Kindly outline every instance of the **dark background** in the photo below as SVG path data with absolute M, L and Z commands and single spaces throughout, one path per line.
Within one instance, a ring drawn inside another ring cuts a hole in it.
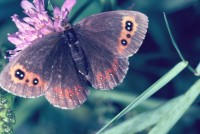
M 149 18 L 149 29 L 143 44 L 138 53 L 129 59 L 130 63 L 130 67 L 127 75 L 122 84 L 111 91 L 99 91 L 92 89 L 88 99 L 81 107 L 71 111 L 67 111 L 52 107 L 43 97 L 36 99 L 25 99 L 17 97 L 15 101 L 15 107 L 14 111 L 16 115 L 17 123 L 14 130 L 16 134 L 58 134 L 65 133 L 69 134 L 74 133 L 93 133 L 100 129 L 103 125 L 123 109 L 127 105 L 138 95 L 141 93 L 162 76 L 181 60 L 180 59 L 172 44 L 167 31 L 163 16 L 164 11 L 167 15 L 172 32 L 178 44 L 181 51 L 190 64 L 195 68 L 199 62 L 200 56 L 200 0 L 116 0 L 79 0 L 73 9 L 70 16 L 70 21 L 74 24 L 85 17 L 96 13 L 120 9 L 129 10 L 136 10 L 145 13 Z M 137 108 L 132 112 L 121 119 L 121 121 L 139 113 L 153 109 L 162 101 L 162 103 L 183 93 L 192 85 L 197 78 L 187 69 L 186 69 L 158 92 L 149 100 L 144 103 L 148 104 Z M 1 70 L 7 61 L 3 59 L 6 51 L 15 47 L 7 39 L 7 33 L 12 33 L 17 31 L 15 26 L 10 17 L 14 14 L 18 14 L 22 18 L 24 15 L 19 0 L 0 0 L 0 68 Z M 186 114 L 171 131 L 170 133 L 182 133 L 195 134 L 200 133 L 200 113 L 190 110 L 190 112 Z M 64 0 L 51 0 L 52 4 L 55 5 L 60 6 Z M 199 111 L 199 101 L 197 100 L 194 105 Z M 110 96 L 110 100 L 103 96 L 105 92 Z M 133 99 L 128 99 L 125 94 L 129 94 Z M 122 99 L 118 99 L 119 95 Z M 150 102 L 153 105 L 148 105 Z

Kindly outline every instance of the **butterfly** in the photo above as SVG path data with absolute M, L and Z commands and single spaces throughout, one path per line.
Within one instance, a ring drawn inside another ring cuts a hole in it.
M 7 91 L 15 95 L 27 98 L 35 98 L 44 95 L 51 104 L 57 107 L 65 109 L 73 109 L 79 106 L 84 102 L 85 102 L 89 93 L 88 86 L 92 86 L 97 89 L 104 90 L 112 89 L 122 82 L 127 72 L 129 64 L 128 58 L 137 52 L 141 45 L 145 37 L 148 26 L 148 17 L 142 13 L 136 11 L 118 10 L 116 11 L 104 12 L 86 17 L 78 23 L 74 25 L 69 24 L 65 25 L 65 30 L 61 32 L 55 32 L 34 40 L 31 45 L 28 46 L 10 61 L 0 74 L 0 86 Z

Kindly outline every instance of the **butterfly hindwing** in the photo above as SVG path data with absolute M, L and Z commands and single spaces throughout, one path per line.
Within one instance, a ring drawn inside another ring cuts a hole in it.
M 52 76 L 51 75 L 50 85 L 47 90 L 48 91 L 45 93 L 45 97 L 55 106 L 59 106 L 57 107 L 72 109 L 82 104 L 86 99 L 89 92 L 87 89 L 86 81 L 84 79 L 77 71 L 73 61 L 72 57 L 68 48 L 68 46 L 62 44 L 62 40 L 61 42 L 60 40 L 61 44 L 56 44 L 59 46 L 55 58 L 53 59 L 54 61 L 51 72 Z
M 89 58 L 89 59 L 93 64 L 90 65 L 89 68 L 90 71 L 89 72 L 88 79 L 96 89 L 111 89 L 115 87 L 120 83 L 121 83 L 125 76 L 127 72 L 128 68 L 128 59 L 126 58 L 121 58 L 113 57 L 113 55 L 109 58 L 101 59 Z
M 94 42 L 89 38 L 85 38 L 84 35 L 78 35 L 80 43 L 80 45 L 84 51 L 87 58 L 88 68 L 88 75 L 86 76 L 87 80 L 91 83 L 94 88 L 99 89 L 111 89 L 121 83 L 124 78 L 126 73 L 127 73 L 128 67 L 128 59 L 124 57 L 117 57 L 109 51 L 106 49 L 100 48 L 98 45 L 94 46 L 90 44 L 92 44 L 96 42 Z M 91 45 L 91 48 L 90 46 L 88 45 Z
M 39 96 L 43 95 L 55 106 L 67 109 L 72 109 L 80 105 L 86 100 L 88 93 L 85 80 L 79 75 L 74 66 L 73 60 L 70 54 L 68 46 L 64 43 L 61 33 L 53 33 L 55 34 L 48 35 L 42 38 L 35 41 L 30 45 L 22 51 L 10 61 L 6 67 L 2 72 L 0 76 L 0 83 L 1 87 L 10 92 L 16 95 L 30 98 Z
M 78 38 L 80 42 L 80 46 L 81 46 L 87 58 L 88 66 L 88 76 L 86 76 L 87 80 L 92 84 L 92 86 L 98 89 L 111 89 L 121 83 L 125 76 L 127 72 L 128 68 L 128 57 L 132 55 L 137 52 L 142 43 L 144 38 L 147 31 L 148 23 L 148 18 L 144 14 L 134 11 L 111 11 L 90 16 L 84 19 L 79 23 L 74 26 Z

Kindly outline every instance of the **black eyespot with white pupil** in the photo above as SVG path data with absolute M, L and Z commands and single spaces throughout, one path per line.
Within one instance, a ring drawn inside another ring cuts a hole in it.
M 25 73 L 21 70 L 19 69 L 15 71 L 15 77 L 19 79 L 19 80 L 23 80 L 25 76 Z
M 124 39 L 122 39 L 121 42 L 121 44 L 125 46 L 126 44 L 127 46 L 127 41 Z
M 131 31 L 132 31 L 133 27 L 133 23 L 130 21 L 126 21 L 126 27 L 125 25 L 126 30 Z
M 39 82 L 40 81 L 36 78 L 34 78 L 33 81 L 33 85 L 37 85 Z
M 126 26 L 133 26 L 133 23 L 130 21 L 126 21 Z

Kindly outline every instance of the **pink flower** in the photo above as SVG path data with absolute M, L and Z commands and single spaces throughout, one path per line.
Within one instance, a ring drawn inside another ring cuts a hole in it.
M 8 52 L 12 56 L 8 58 L 11 59 L 18 54 L 21 50 L 25 49 L 29 44 L 30 46 L 32 41 L 38 38 L 42 38 L 45 35 L 52 33 L 56 31 L 63 31 L 64 29 L 63 25 L 66 25 L 68 15 L 72 8 L 76 3 L 76 0 L 66 0 L 62 6 L 61 9 L 57 7 L 54 8 L 54 16 L 50 17 L 45 10 L 44 0 L 34 0 L 32 5 L 28 0 L 22 0 L 21 5 L 21 6 L 24 10 L 24 13 L 29 16 L 24 18 L 20 20 L 17 14 L 15 14 L 11 17 L 14 22 L 16 25 L 19 31 L 15 33 L 11 34 L 8 34 L 8 40 L 12 43 L 16 45 L 16 49 L 14 50 L 9 50 Z

